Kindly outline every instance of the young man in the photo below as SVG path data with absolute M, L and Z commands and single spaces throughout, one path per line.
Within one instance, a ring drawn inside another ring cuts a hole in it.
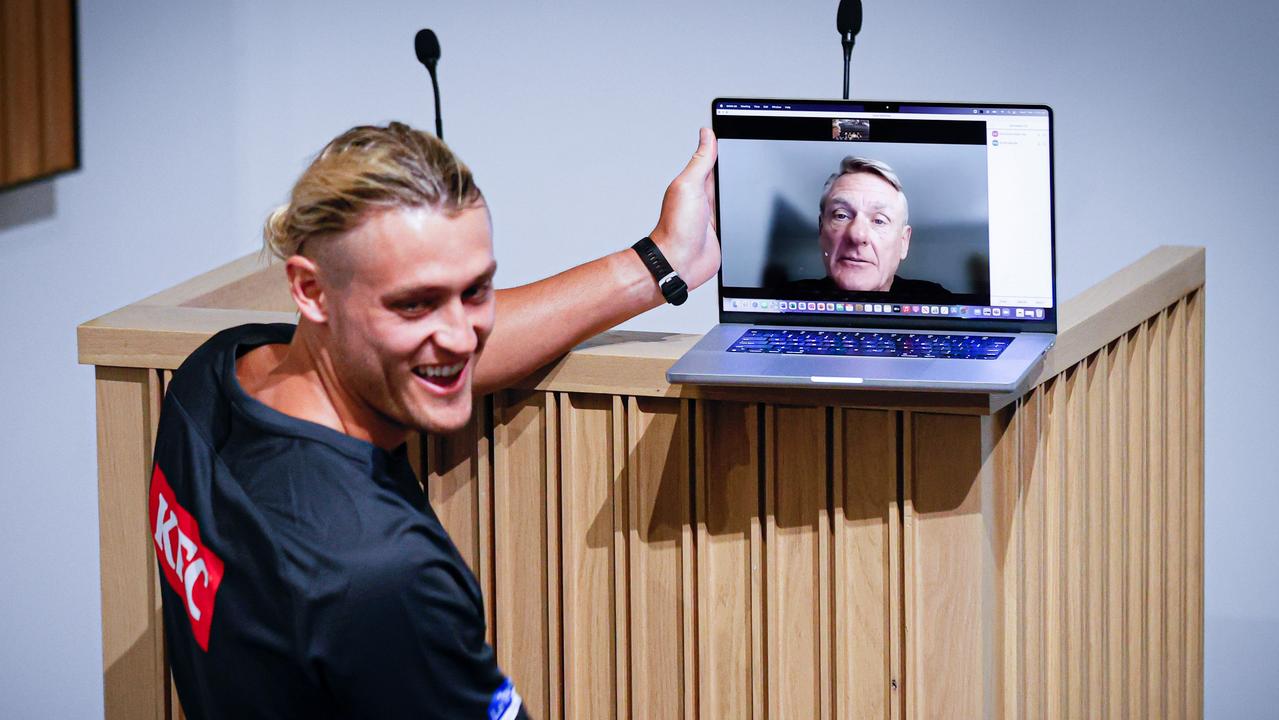
M 594 334 L 684 292 L 671 268 L 693 289 L 714 275 L 720 260 L 713 219 L 714 137 L 703 129 L 698 151 L 667 191 L 651 240 L 528 286 L 496 292 L 488 209 L 469 172 L 438 139 L 395 122 L 387 127 L 356 127 L 332 141 L 298 180 L 289 203 L 273 213 L 264 230 L 269 248 L 283 259 L 300 318 L 295 326 L 245 326 L 221 332 L 196 351 L 173 377 L 161 416 L 151 491 L 151 521 L 164 584 L 164 616 L 169 655 L 184 711 L 189 718 L 308 717 L 523 718 L 519 693 L 501 673 L 485 640 L 480 588 L 441 526 L 411 470 L 403 442 L 413 428 L 443 433 L 461 428 L 471 416 L 472 396 L 514 381 Z

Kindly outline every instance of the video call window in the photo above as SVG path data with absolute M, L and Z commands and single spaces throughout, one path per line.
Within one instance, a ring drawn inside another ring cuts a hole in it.
M 989 301 L 989 238 L 985 147 L 981 145 L 931 146 L 885 143 L 854 146 L 824 142 L 761 143 L 757 141 L 728 139 L 720 141 L 721 233 L 732 246 L 723 259 L 725 285 L 760 288 L 862 292 L 888 290 L 930 300 L 942 295 L 963 295 L 975 305 Z M 827 188 L 828 178 L 850 164 L 854 172 L 841 175 Z M 877 169 L 897 176 L 900 192 Z
M 719 136 L 719 228 L 724 250 L 721 280 L 727 296 L 777 298 L 792 300 L 861 300 L 983 306 L 998 304 L 1052 307 L 1050 182 L 1046 110 L 1041 118 L 1007 118 L 1000 124 L 961 115 L 855 113 L 820 108 L 806 111 L 717 111 L 715 121 Z M 1017 122 L 1043 128 L 1042 135 L 1004 131 L 1004 148 L 999 148 L 1000 127 L 1017 129 Z M 1043 187 L 1018 175 L 1042 175 Z

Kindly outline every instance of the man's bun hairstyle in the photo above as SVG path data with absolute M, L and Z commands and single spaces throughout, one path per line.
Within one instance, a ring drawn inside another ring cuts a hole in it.
M 346 131 L 327 144 L 295 183 L 288 202 L 273 210 L 263 227 L 264 249 L 282 260 L 302 252 L 305 242 L 339 236 L 357 227 L 370 213 L 393 208 L 428 208 L 451 217 L 485 202 L 469 170 L 438 137 L 394 121 L 385 127 L 359 126 Z

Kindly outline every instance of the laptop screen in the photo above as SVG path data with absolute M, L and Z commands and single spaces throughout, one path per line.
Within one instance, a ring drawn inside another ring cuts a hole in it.
M 717 208 L 722 257 L 720 321 L 842 326 L 955 327 L 1052 332 L 1056 329 L 1052 187 L 1051 110 L 1045 106 L 974 105 L 864 101 L 764 100 L 718 98 L 712 103 L 713 127 L 719 139 Z

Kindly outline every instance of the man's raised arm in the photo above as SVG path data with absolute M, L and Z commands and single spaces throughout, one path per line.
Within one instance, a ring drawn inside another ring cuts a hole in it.
M 475 392 L 482 395 L 515 382 L 564 353 L 582 341 L 665 302 L 653 276 L 635 251 L 629 247 L 534 283 L 497 291 L 496 323 L 476 369 Z M 700 131 L 699 146 L 685 168 L 670 184 L 663 199 L 660 217 L 650 236 L 691 291 L 714 276 L 720 265 L 720 249 L 714 222 L 714 181 L 712 172 L 716 159 L 716 139 L 708 128 Z

